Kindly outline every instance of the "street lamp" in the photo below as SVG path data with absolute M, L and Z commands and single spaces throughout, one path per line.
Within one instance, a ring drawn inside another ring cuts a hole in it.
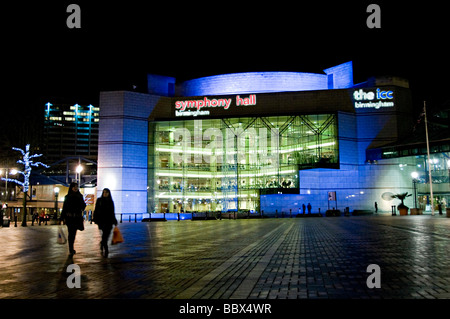
M 81 164 L 79 164 L 76 168 L 77 177 L 77 181 L 80 186 L 81 184 L 81 173 L 83 170 L 83 168 Z
M 58 199 L 59 191 L 60 191 L 59 187 L 55 187 L 54 189 L 55 199 L 55 211 L 53 219 L 55 222 L 56 223 L 58 216 Z
M 3 204 L 1 208 L 0 206 L 0 209 L 6 208 L 8 206 L 6 205 L 10 198 L 10 196 L 8 193 L 8 181 L 9 175 L 15 175 L 19 172 L 15 169 L 11 169 L 10 171 L 7 167 L 5 170 L 5 175 L 7 177 L 3 180 L 5 180 L 5 199 Z M 17 220 L 15 216 L 15 211 L 14 213 L 15 227 L 17 227 Z M 3 173 L 3 169 L 0 169 L 0 175 L 4 174 Z M 10 221 L 12 218 L 12 214 L 10 211 Z M 4 179 L 3 178 L 0 178 L 0 179 Z
M 419 175 L 418 172 L 415 171 L 411 173 L 412 181 L 413 181 L 414 193 L 414 201 L 415 205 L 414 205 L 417 210 L 417 189 L 416 185 L 418 180 Z

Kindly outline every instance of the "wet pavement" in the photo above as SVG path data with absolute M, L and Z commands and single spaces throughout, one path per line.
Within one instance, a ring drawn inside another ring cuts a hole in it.
M 84 231 L 78 232 L 75 244 L 76 255 L 69 257 L 67 244 L 61 245 L 56 242 L 58 225 L 0 228 L 0 299 L 38 299 L 42 298 L 85 299 L 121 298 L 126 299 L 302 299 L 450 299 L 450 219 L 442 216 L 371 216 L 244 220 L 182 221 L 118 224 L 126 242 L 110 247 L 109 259 L 100 255 L 100 233 L 95 224 L 86 223 Z M 77 273 L 66 270 L 71 263 L 79 266 L 79 277 L 75 278 Z M 380 288 L 368 288 L 368 277 L 378 275 L 369 280 L 380 283 Z M 379 272 L 368 272 L 367 267 L 373 264 L 379 266 Z M 80 282 L 80 288 L 68 288 L 68 282 L 75 283 Z

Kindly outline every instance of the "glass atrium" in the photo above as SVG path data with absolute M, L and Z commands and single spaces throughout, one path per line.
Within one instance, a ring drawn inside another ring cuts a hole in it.
M 339 168 L 337 125 L 337 114 L 314 114 L 285 116 L 232 118 L 193 120 L 161 121 L 150 122 L 149 130 L 148 197 L 149 211 L 156 213 L 223 212 L 259 212 L 259 196 L 263 194 L 290 193 L 299 193 L 298 170 L 318 167 Z

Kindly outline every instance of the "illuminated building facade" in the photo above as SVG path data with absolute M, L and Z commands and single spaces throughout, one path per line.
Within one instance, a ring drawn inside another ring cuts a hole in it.
M 353 84 L 353 64 L 349 62 L 324 70 L 323 74 L 288 72 L 255 72 L 219 75 L 192 80 L 176 85 L 174 78 L 149 75 L 148 94 L 123 91 L 101 92 L 100 99 L 101 116 L 99 139 L 98 191 L 107 186 L 113 193 L 118 213 L 167 213 L 171 214 L 197 212 L 262 212 L 266 214 L 297 212 L 304 205 L 311 204 L 314 212 L 336 207 L 342 210 L 347 206 L 352 210 L 372 210 L 376 201 L 380 210 L 388 211 L 393 203 L 387 195 L 412 190 L 410 171 L 414 169 L 413 158 L 406 170 L 398 170 L 400 158 L 376 160 L 369 156 L 376 149 L 395 142 L 410 131 L 412 121 L 410 92 L 407 81 L 396 78 L 374 78 L 359 84 Z
M 59 103 L 54 103 L 48 102 L 45 106 L 44 134 L 43 153 L 47 162 L 51 163 L 70 156 L 81 156 L 96 159 L 98 152 L 98 134 L 99 108 L 92 105 L 82 105 L 76 104 L 72 105 Z

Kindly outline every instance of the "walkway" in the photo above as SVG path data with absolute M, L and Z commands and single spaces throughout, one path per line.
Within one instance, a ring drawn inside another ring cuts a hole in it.
M 0 229 L 0 298 L 72 298 L 93 299 L 116 298 L 189 299 L 250 299 L 391 298 L 450 298 L 450 218 L 438 216 L 363 216 L 359 217 L 338 217 L 247 220 L 193 221 L 141 223 L 124 223 L 119 225 L 126 242 L 111 247 L 109 259 L 101 257 L 99 247 L 100 233 L 95 225 L 86 224 L 86 231 L 78 232 L 75 247 L 77 253 L 72 259 L 67 256 L 67 245 L 56 244 L 57 226 L 12 227 Z M 367 279 L 371 274 L 366 271 L 369 264 L 379 265 L 381 272 L 381 288 L 368 288 Z M 66 271 L 69 264 L 79 265 L 81 288 L 68 288 L 67 282 L 71 274 Z

